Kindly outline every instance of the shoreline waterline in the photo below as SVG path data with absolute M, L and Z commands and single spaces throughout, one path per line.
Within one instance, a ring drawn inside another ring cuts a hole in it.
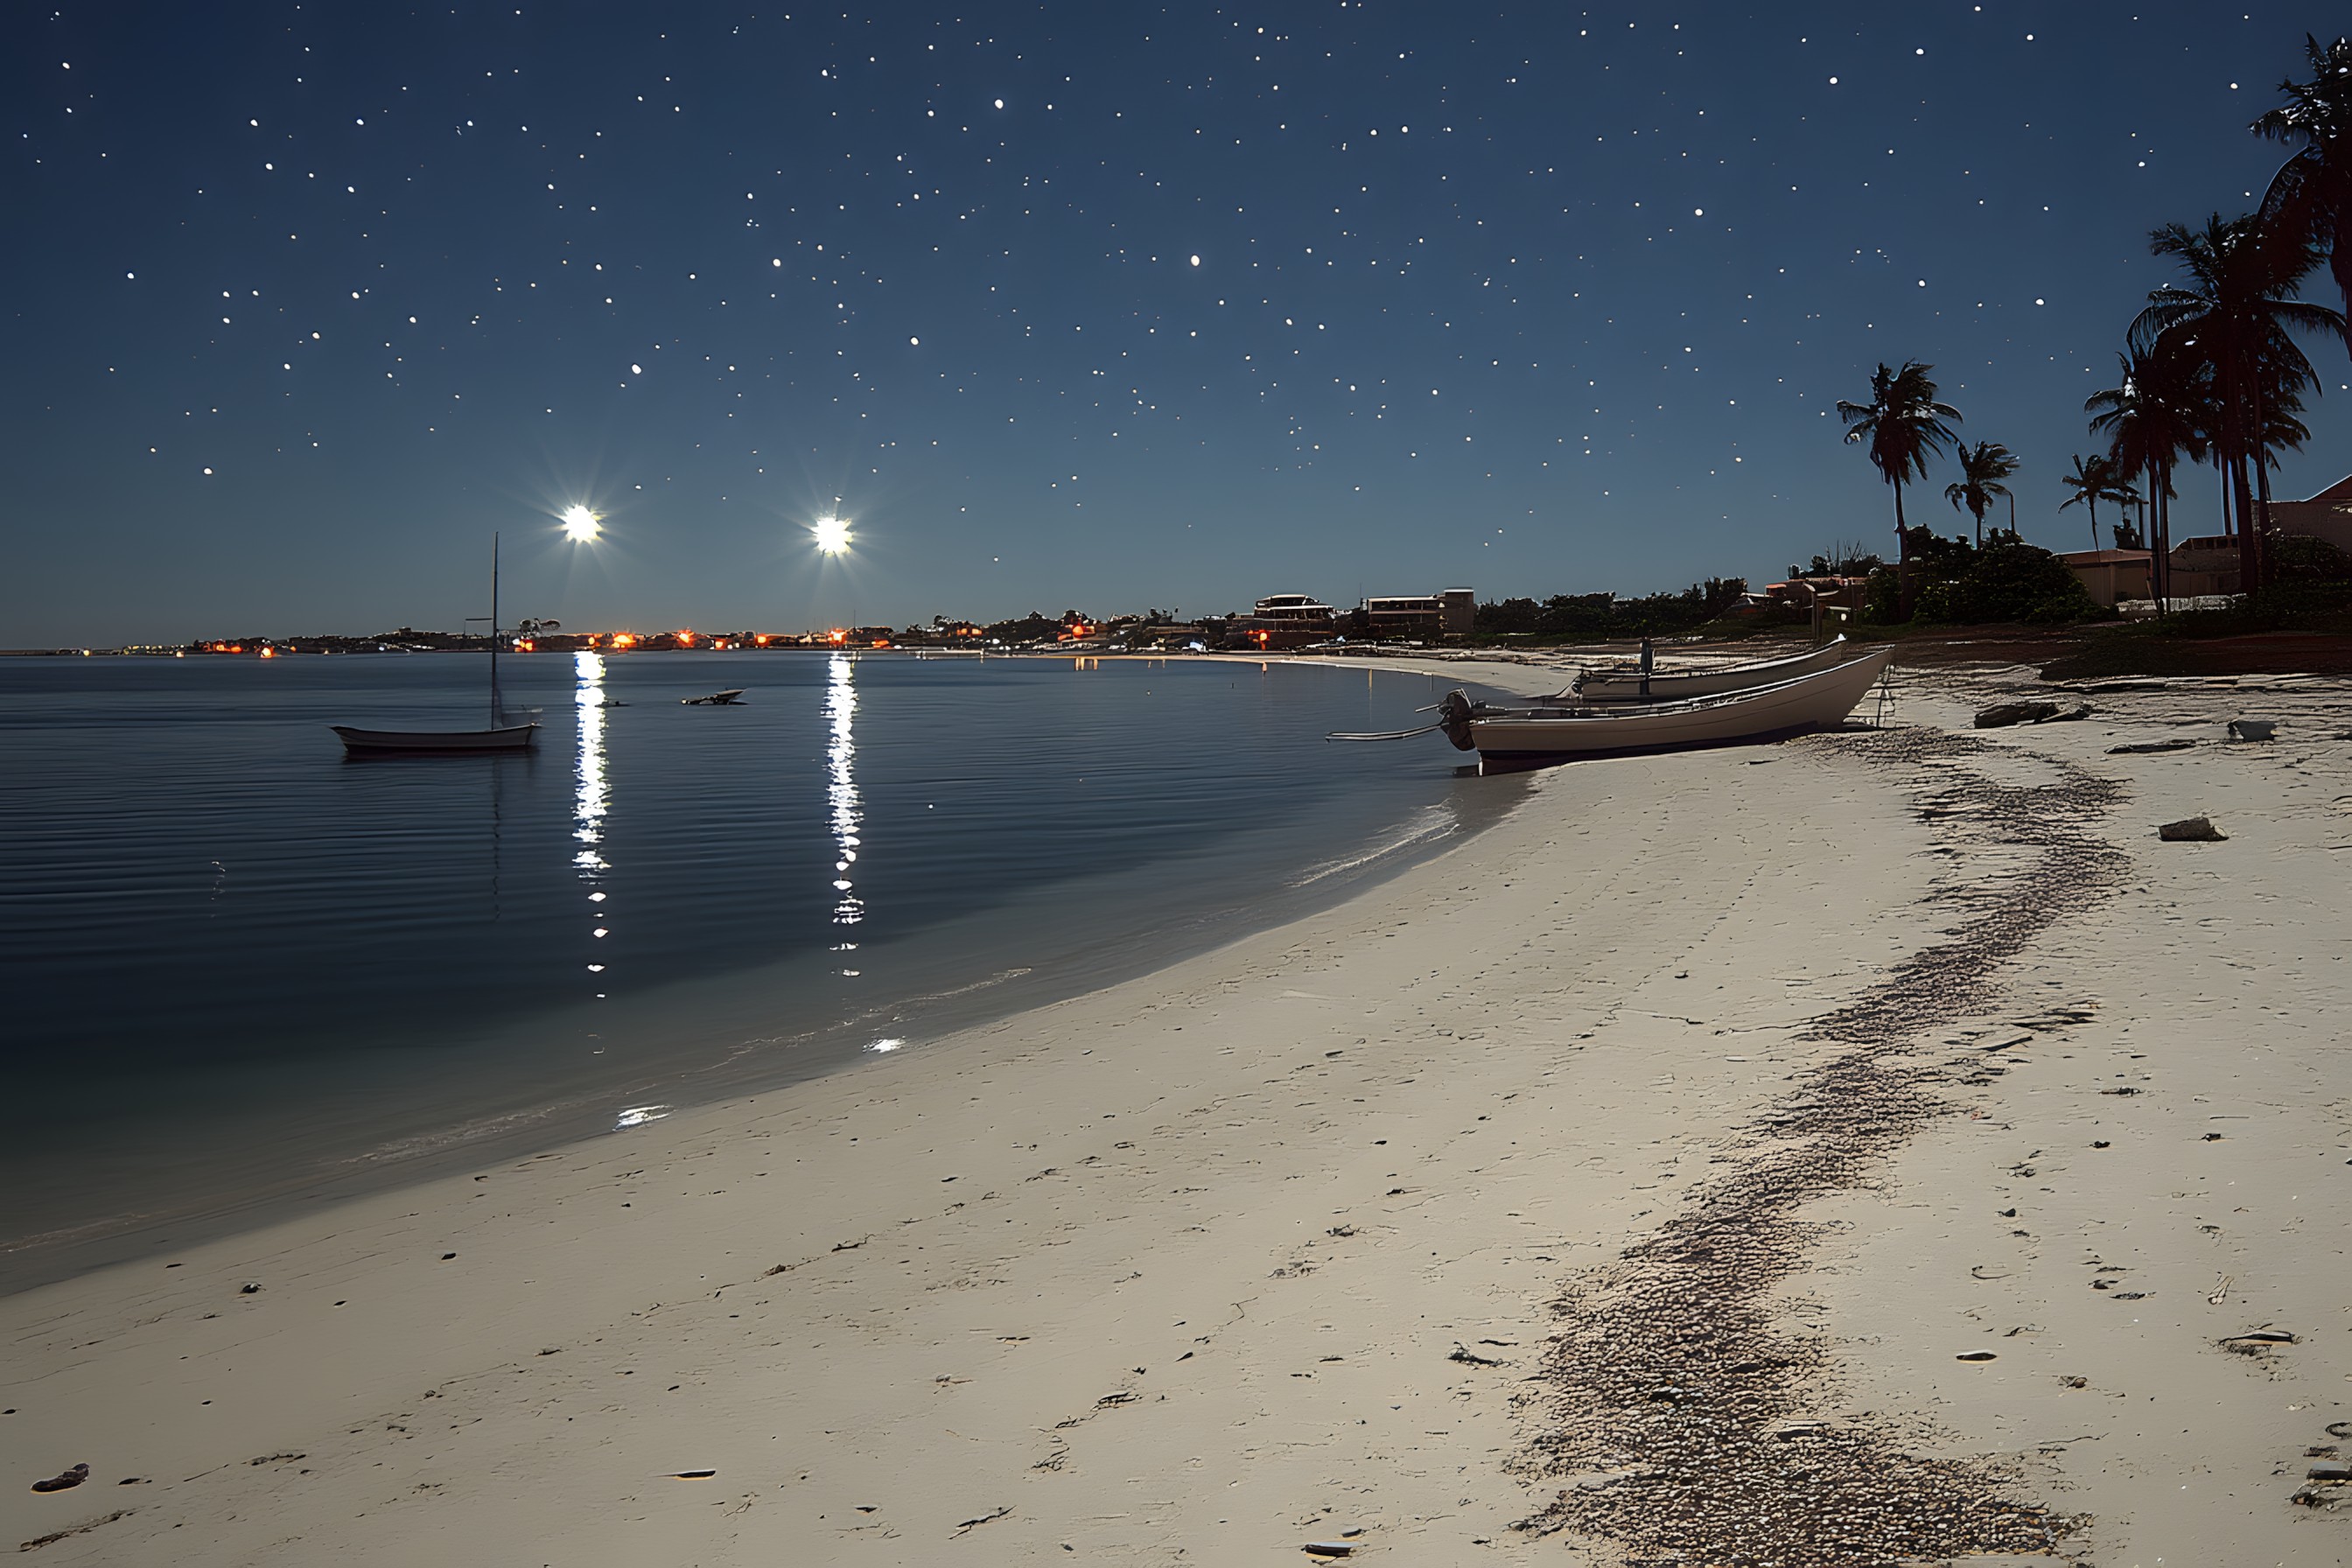
M 677 978 L 646 991 L 560 1005 L 436 1043 L 425 1033 L 358 1055 L 198 1068 L 209 1083 L 152 1076 L 135 1089 L 158 1103 L 150 1118 L 211 1100 L 217 1125 L 184 1121 L 169 1141 L 113 1137 L 98 1169 L 58 1130 L 48 1139 L 66 1152 L 19 1159 L 30 1222 L 0 1252 L 0 1294 L 18 1291 L 116 1262 L 269 1225 L 283 1216 L 607 1133 L 625 1121 L 786 1088 L 856 1064 L 882 1042 L 900 1070 L 919 1070 L 926 1042 L 1139 976 L 1346 899 L 1479 830 L 1518 792 L 1497 779 L 1449 786 L 1441 807 L 1413 806 L 1362 835 L 1316 846 L 1234 839 L 1219 866 L 1251 858 L 1265 871 L 1264 882 L 1229 897 L 1159 877 L 1174 900 L 1082 931 L 1058 904 L 1087 884 L 1047 884 L 969 919 L 865 945 L 843 968 L 885 979 L 875 1000 L 814 1016 L 797 1000 L 821 974 L 802 959 Z M 277 1119 L 276 1103 L 298 1108 L 298 1121 Z M 628 1055 L 587 1057 L 623 1045 Z

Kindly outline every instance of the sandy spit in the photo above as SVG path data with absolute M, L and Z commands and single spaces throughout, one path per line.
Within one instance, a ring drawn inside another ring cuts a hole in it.
M 0 1300 L 2 1540 L 60 1563 L 1290 1563 L 1311 1540 L 1414 1563 L 2342 1563 L 2352 1522 L 2305 1473 L 2351 1436 L 2344 959 L 2352 790 L 2352 700 L 2330 682 L 2095 694 L 2089 721 L 1972 733 L 1972 706 L 2033 687 L 2023 671 L 1906 686 L 1895 730 L 1550 772 L 1504 824 L 1341 907 L 1138 981 L 798 1085 Z M 2200 812 L 2227 841 L 2158 845 L 2155 823 Z M 2282 721 L 2269 746 L 2225 745 L 2221 724 L 2239 713 Z M 2109 755 L 2109 745 L 2192 737 L 2183 752 Z M 89 1481 L 42 1495 L 26 1489 L 79 1462 Z

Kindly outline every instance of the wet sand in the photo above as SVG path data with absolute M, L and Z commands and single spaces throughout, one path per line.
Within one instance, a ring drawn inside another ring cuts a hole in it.
M 2027 670 L 1945 671 L 1905 683 L 1895 730 L 1547 772 L 1504 823 L 1343 905 L 1134 981 L 796 1085 L 7 1298 L 5 1538 L 83 1563 L 1296 1562 L 1310 1540 L 1415 1563 L 1850 1563 L 1970 1560 L 2326 1563 L 2352 1552 L 2352 1519 L 2293 1500 L 2352 1411 L 2344 1212 L 2352 1104 L 2342 1085 L 2352 698 L 2330 682 L 2091 694 L 2088 721 L 1970 732 L 1976 705 L 2039 690 Z M 2228 841 L 2159 845 L 2156 823 L 2203 812 Z M 2241 713 L 2284 721 L 2270 746 L 2224 745 L 2221 723 Z M 2110 756 L 2114 743 L 2185 736 L 2189 751 Z M 91 1480 L 48 1495 L 23 1489 L 80 1461 Z

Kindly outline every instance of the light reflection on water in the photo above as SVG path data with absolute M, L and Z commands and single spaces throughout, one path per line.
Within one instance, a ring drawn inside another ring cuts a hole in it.
M 1325 731 L 1384 728 L 1437 693 L 1425 679 L 1232 662 L 1055 661 L 590 653 L 501 660 L 509 692 L 548 710 L 542 754 L 348 768 L 323 726 L 360 713 L 454 728 L 479 713 L 479 661 L 452 656 L 272 661 L 0 660 L 0 752 L 42 758 L 40 768 L 1 769 L 0 1042 L 17 1119 L 0 1162 L 16 1221 L 0 1220 L 0 1289 L 10 1236 L 207 1210 L 436 1150 L 553 1140 L 672 1105 L 886 1056 L 899 1062 L 961 1022 L 1068 994 L 1323 900 L 1358 875 L 1442 841 L 1455 818 L 1437 803 L 1499 793 L 1493 781 L 1458 780 L 1447 749 L 1325 746 Z M 740 710 L 684 709 L 677 698 L 720 685 L 760 689 Z
M 835 925 L 855 926 L 866 917 L 864 901 L 855 894 L 851 869 L 858 857 L 864 812 L 854 770 L 856 749 L 853 727 L 857 700 L 854 684 L 856 660 L 846 654 L 835 653 L 830 657 L 824 710 L 831 730 L 827 758 L 827 793 L 831 827 L 836 848 L 834 888 L 838 895 L 834 906 L 833 921 Z
M 605 752 L 605 668 L 603 656 L 591 650 L 575 653 L 575 696 L 578 723 L 572 836 L 581 847 L 572 860 L 581 880 L 589 885 L 588 898 L 599 923 L 593 934 L 598 941 L 607 936 L 612 911 L 604 907 L 608 897 L 599 884 L 611 868 L 602 851 L 604 820 L 610 805 Z M 602 974 L 607 966 L 602 961 L 588 963 L 589 973 Z

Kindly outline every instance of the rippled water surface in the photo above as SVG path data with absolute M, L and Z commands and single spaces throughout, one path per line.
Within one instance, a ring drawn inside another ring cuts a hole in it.
M 1080 989 L 1303 909 L 1493 814 L 1510 786 L 1465 777 L 1442 742 L 1335 747 L 1327 730 L 1400 728 L 1439 688 L 1422 677 L 1229 660 L 927 659 L 799 654 L 517 657 L 501 662 L 509 707 L 537 710 L 543 731 L 534 755 L 346 760 L 326 725 L 460 727 L 483 721 L 479 656 L 0 660 L 0 958 L 16 1130 L 0 1160 L 16 1198 L 0 1245 L 43 1235 L 89 1241 L 283 1192 L 334 1190 L 411 1157 L 657 1120 L 668 1104 L 803 1075 L 878 1048 L 918 1068 L 921 1041 L 960 1023 Z M 684 707 L 680 696 L 742 686 L 740 707 Z

